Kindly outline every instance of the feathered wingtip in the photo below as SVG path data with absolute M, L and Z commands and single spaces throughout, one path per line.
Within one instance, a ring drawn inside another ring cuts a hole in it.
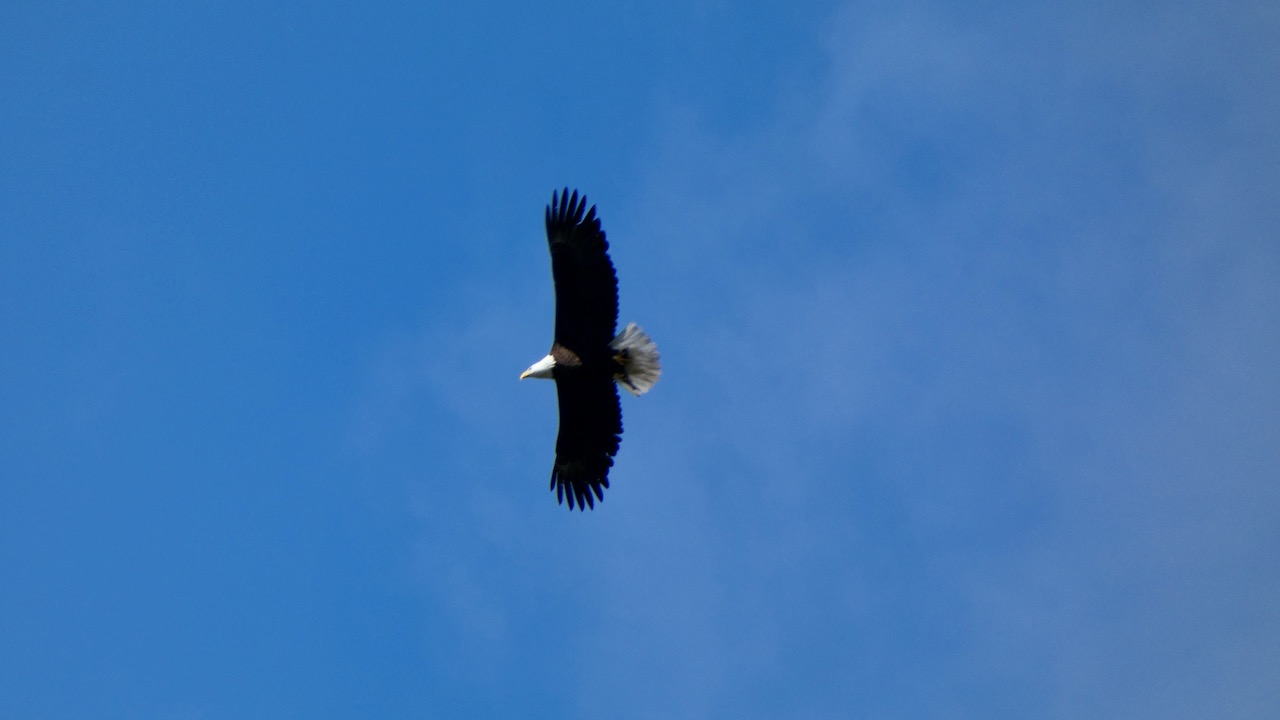
M 610 345 L 617 352 L 616 356 L 622 366 L 621 371 L 615 374 L 615 380 L 623 387 L 636 396 L 642 395 L 651 389 L 661 376 L 661 365 L 660 356 L 655 342 L 635 323 L 629 323 L 623 331 L 617 335 Z
M 596 208 L 593 204 L 588 211 L 586 207 L 587 199 L 585 194 L 579 195 L 578 190 L 574 189 L 571 194 L 567 186 L 562 192 L 554 190 L 551 205 L 546 206 L 545 221 L 549 233 L 555 225 L 570 226 L 580 224 L 590 224 L 596 221 Z
M 596 500 L 603 501 L 605 489 L 609 487 L 607 473 L 608 467 L 612 465 L 612 458 L 607 458 L 603 474 L 598 474 L 594 477 L 580 465 L 555 466 L 552 471 L 550 488 L 556 492 L 558 504 L 563 505 L 567 498 L 570 511 L 576 508 L 580 511 L 594 508 Z

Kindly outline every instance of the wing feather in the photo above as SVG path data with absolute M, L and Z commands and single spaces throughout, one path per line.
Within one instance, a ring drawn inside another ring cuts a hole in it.
M 581 355 L 607 346 L 615 334 L 618 310 L 618 298 L 616 272 L 608 254 L 608 244 L 594 206 L 585 211 L 587 198 L 565 188 L 562 194 L 553 192 L 553 199 L 546 212 L 546 228 L 551 258 L 556 297 L 555 341 Z
M 593 507 L 596 499 L 603 500 L 603 490 L 609 487 L 608 473 L 619 447 L 622 430 L 621 410 L 616 386 L 610 375 L 586 371 L 556 378 L 560 415 L 559 430 L 556 446 L 556 458 L 551 477 L 551 487 L 556 490 L 558 499 L 563 502 L 567 497 L 570 509 Z

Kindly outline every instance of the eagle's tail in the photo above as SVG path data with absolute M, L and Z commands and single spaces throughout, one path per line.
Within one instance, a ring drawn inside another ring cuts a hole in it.
M 621 366 L 615 377 L 617 383 L 638 397 L 648 391 L 658 380 L 661 374 L 660 356 L 656 345 L 648 335 L 634 323 L 630 323 L 610 344 L 616 352 L 615 358 Z

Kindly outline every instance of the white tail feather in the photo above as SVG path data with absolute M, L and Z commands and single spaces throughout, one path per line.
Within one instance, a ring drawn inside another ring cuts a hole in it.
M 636 396 L 644 394 L 657 382 L 661 374 L 660 356 L 656 345 L 650 337 L 634 323 L 630 323 L 609 345 L 617 352 L 623 364 L 623 371 L 615 375 L 616 382 Z

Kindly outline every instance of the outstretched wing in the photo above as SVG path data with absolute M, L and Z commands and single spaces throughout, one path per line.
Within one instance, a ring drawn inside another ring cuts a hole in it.
M 552 262 L 552 270 L 556 296 L 555 342 L 581 355 L 605 349 L 614 336 L 618 311 L 618 301 L 616 273 L 608 255 L 608 245 L 594 206 L 584 212 L 587 198 L 565 188 L 563 194 L 553 193 L 552 203 L 546 208 L 546 228 Z
M 608 373 L 585 372 L 560 374 L 556 379 L 560 418 L 555 461 L 551 477 L 551 488 L 556 491 L 559 502 L 563 503 L 567 495 L 570 509 L 593 507 L 596 499 L 603 499 L 603 490 L 608 487 L 608 471 L 619 448 L 622 426 L 619 399 L 614 381 Z

